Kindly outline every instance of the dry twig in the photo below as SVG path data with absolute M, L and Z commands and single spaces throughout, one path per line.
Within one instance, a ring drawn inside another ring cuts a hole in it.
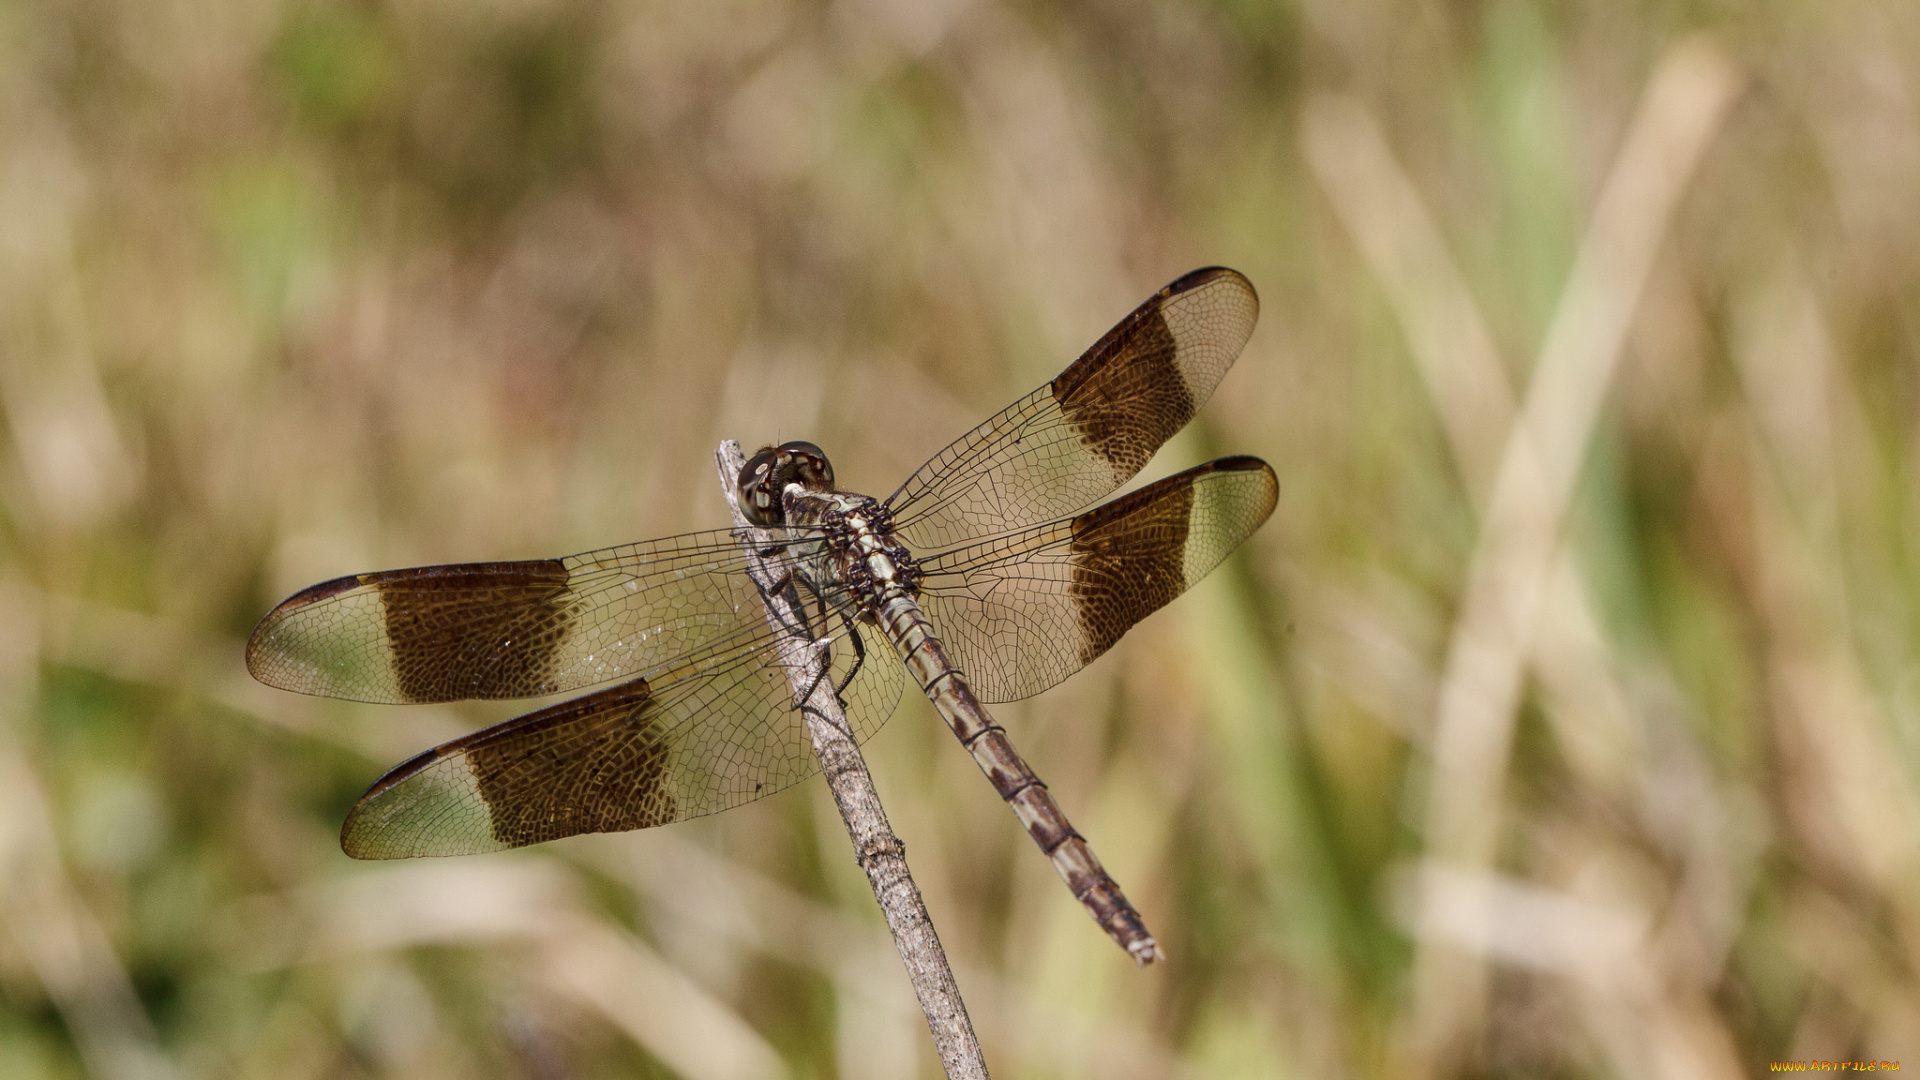
M 828 659 L 817 644 L 791 632 L 779 635 L 777 647 L 813 745 L 855 849 L 856 858 L 867 875 L 926 1018 L 945 1071 L 950 1080 L 987 1077 L 986 1065 L 947 959 L 905 860 L 903 843 L 892 832 L 844 712 L 829 679 L 820 677 Z M 768 531 L 751 527 L 739 505 L 735 482 L 746 462 L 737 442 L 726 440 L 715 453 L 722 486 L 736 527 L 749 545 L 749 566 L 768 608 L 768 618 L 776 630 L 805 624 L 788 593 L 773 587 L 785 570 L 757 553 L 760 546 L 776 538 Z

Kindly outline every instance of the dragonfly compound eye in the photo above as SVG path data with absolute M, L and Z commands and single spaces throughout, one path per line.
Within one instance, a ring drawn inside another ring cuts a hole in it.
M 824 491 L 833 490 L 833 470 L 823 450 L 815 444 L 797 441 L 762 449 L 752 457 L 742 469 L 737 484 L 745 515 L 756 526 L 769 529 L 784 524 L 784 511 L 781 494 L 789 484 L 798 483 L 810 489 Z
M 834 477 L 831 465 L 823 450 L 815 444 L 803 441 L 783 443 L 776 451 L 775 479 L 777 483 L 776 490 L 783 489 L 786 484 L 797 482 L 813 490 L 830 491 L 834 489 Z
M 748 461 L 739 474 L 737 485 L 743 512 L 750 522 L 759 527 L 768 528 L 777 527 L 783 523 L 784 515 L 778 494 L 778 487 L 771 483 L 777 452 L 773 447 L 761 449 Z

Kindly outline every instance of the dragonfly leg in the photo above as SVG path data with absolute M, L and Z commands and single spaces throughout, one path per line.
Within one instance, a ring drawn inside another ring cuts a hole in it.
M 815 691 L 831 672 L 831 642 L 824 639 L 813 641 L 812 646 L 819 666 L 817 671 L 801 696 L 797 698 L 799 711 L 804 715 L 810 714 L 819 719 L 828 719 L 821 710 L 810 704 Z
M 848 636 L 852 644 L 854 655 L 854 663 L 844 679 L 836 687 L 835 694 L 845 706 L 844 692 L 863 667 L 867 659 L 864 641 L 854 617 L 849 613 L 842 611 L 841 616 L 847 628 Z
M 831 672 L 831 658 L 832 640 L 816 635 L 814 621 L 808 619 L 808 624 L 791 628 L 798 633 L 802 633 L 812 642 L 821 661 L 818 671 L 800 698 L 802 712 L 810 711 L 804 703 L 810 700 L 814 691 Z M 865 661 L 865 646 L 851 615 L 841 611 L 840 616 L 847 626 L 856 659 L 847 676 L 834 687 L 833 693 L 844 709 L 845 703 L 844 692 Z M 825 595 L 808 579 L 803 575 L 793 579 L 805 585 L 814 598 L 817 622 L 822 628 L 832 615 Z M 792 606 L 796 613 L 806 611 L 805 605 L 795 602 Z M 798 601 L 798 589 L 793 587 L 792 598 Z
M 867 660 L 864 640 L 859 631 L 854 615 L 845 608 L 837 613 L 844 625 L 854 653 L 854 662 L 847 674 L 836 686 L 834 692 L 837 699 L 845 706 L 844 692 L 861 670 Z M 809 580 L 801 578 L 815 598 L 818 620 L 823 626 L 835 612 L 830 611 L 827 597 Z
M 807 605 L 802 602 L 798 586 L 808 580 L 790 567 L 783 569 L 779 577 L 770 583 L 762 584 L 756 580 L 755 584 L 769 612 L 791 612 L 791 615 L 780 615 L 782 628 L 792 635 L 801 636 L 810 641 L 817 638 L 806 618 Z M 786 603 L 776 604 L 771 602 L 777 594 Z M 818 591 L 808 582 L 808 590 L 818 596 Z

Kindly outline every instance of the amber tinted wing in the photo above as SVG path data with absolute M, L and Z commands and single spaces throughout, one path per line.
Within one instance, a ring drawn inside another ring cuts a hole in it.
M 1131 627 L 1203 577 L 1268 518 L 1277 500 L 1277 481 L 1270 467 L 1255 457 L 1223 458 L 1177 474 L 1081 515 L 922 559 L 922 606 L 977 695 L 986 702 L 1014 701 L 1050 688 L 1103 653 Z
M 1251 335 L 1259 305 L 1251 284 L 1236 271 L 1217 267 L 1194 271 L 1173 282 L 1124 319 L 1059 376 L 961 438 L 923 465 L 888 501 L 899 535 L 918 548 L 941 548 L 1042 523 L 1090 505 L 1128 480 L 1206 402 Z
M 392 769 L 364 794 L 343 825 L 342 846 L 350 856 L 369 859 L 468 854 L 522 846 L 582 833 L 634 830 L 717 812 L 787 787 L 819 769 L 776 649 L 764 642 L 708 649 L 667 670 L 508 721 L 435 748 Z M 857 665 L 850 631 L 843 626 L 831 649 L 834 685 L 854 675 L 843 696 L 856 739 L 864 743 L 882 725 L 899 700 L 903 670 L 879 635 L 867 630 L 866 661 Z
M 437 566 L 354 575 L 310 587 L 280 603 L 255 629 L 247 645 L 248 668 L 262 683 L 304 693 L 372 702 L 411 703 L 537 696 L 640 675 L 710 645 L 757 640 L 766 634 L 766 622 L 739 543 L 730 532 L 713 531 L 602 550 L 563 559 Z

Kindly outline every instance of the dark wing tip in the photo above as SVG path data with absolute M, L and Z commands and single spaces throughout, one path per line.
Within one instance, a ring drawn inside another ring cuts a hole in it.
M 1263 471 L 1272 476 L 1274 471 L 1263 459 L 1249 455 L 1232 455 L 1208 462 L 1203 468 L 1208 471 L 1223 472 L 1250 471 Z
M 310 586 L 295 593 L 280 603 L 268 617 L 321 601 L 358 587 L 364 583 L 364 575 L 354 574 L 333 579 Z
M 1263 474 L 1265 482 L 1259 519 L 1262 523 L 1272 512 L 1278 502 L 1278 483 L 1277 476 L 1271 466 L 1260 458 L 1248 455 L 1233 455 L 1210 462 L 1204 467 L 1213 472 L 1255 472 Z
M 1276 499 L 1281 491 L 1281 480 L 1273 471 L 1273 467 L 1251 454 L 1236 454 L 1229 457 L 1220 457 L 1199 467 L 1207 473 L 1265 473 L 1267 477 L 1267 489 Z
M 490 729 L 484 729 L 465 737 L 421 752 L 391 768 L 372 783 L 357 801 L 354 809 L 349 815 L 349 824 L 367 802 L 413 776 Z
M 1258 294 L 1251 282 L 1245 275 L 1233 269 L 1221 266 L 1209 266 L 1190 271 L 1167 285 L 1162 291 L 1162 300 L 1169 299 L 1225 278 L 1234 280 L 1249 295 L 1258 311 Z

